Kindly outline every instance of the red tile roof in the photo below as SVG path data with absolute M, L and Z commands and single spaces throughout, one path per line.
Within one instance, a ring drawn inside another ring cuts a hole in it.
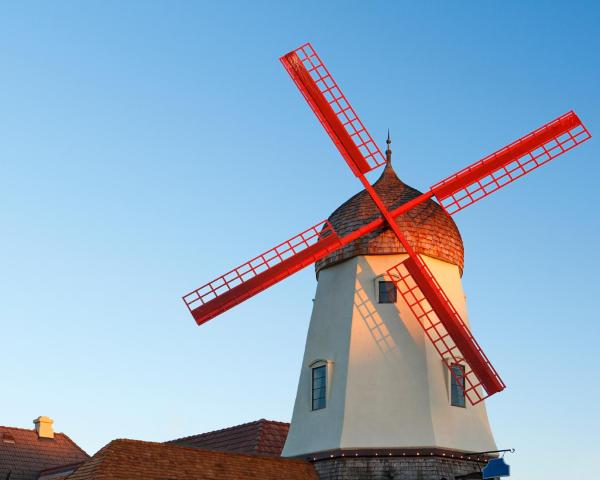
M 464 248 L 459 231 L 451 217 L 432 199 L 420 204 L 405 214 L 396 217 L 396 222 L 404 234 L 408 242 L 416 252 L 457 265 L 462 275 L 464 263 Z M 316 262 L 315 266 L 317 277 L 320 270 L 359 255 L 384 255 L 406 253 L 404 248 L 390 229 L 384 226 L 360 238 Z M 344 203 L 330 215 L 329 220 L 337 233 L 343 236 L 380 217 L 380 213 L 367 191 L 363 190 Z M 389 162 L 373 187 L 388 209 L 392 210 L 419 196 L 421 192 L 403 183 L 397 176 Z
M 35 430 L 0 426 L 0 479 L 4 480 L 11 471 L 10 480 L 34 480 L 38 478 L 39 472 L 45 469 L 86 460 L 90 457 L 64 433 L 55 433 L 53 439 L 47 438 L 39 438 Z
M 289 430 L 289 424 L 262 419 L 260 420 L 219 430 L 173 440 L 166 443 L 212 450 L 226 451 L 250 454 L 273 456 L 280 456 Z
M 305 461 L 225 452 L 211 451 L 168 444 L 121 439 L 112 441 L 81 466 L 68 480 L 166 480 L 301 480 L 318 480 L 318 476 L 312 464 Z

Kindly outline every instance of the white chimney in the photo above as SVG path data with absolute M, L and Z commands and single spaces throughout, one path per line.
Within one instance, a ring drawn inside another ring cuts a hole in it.
M 46 416 L 39 416 L 38 418 L 33 420 L 34 425 L 39 438 L 54 438 L 53 421 L 52 419 Z

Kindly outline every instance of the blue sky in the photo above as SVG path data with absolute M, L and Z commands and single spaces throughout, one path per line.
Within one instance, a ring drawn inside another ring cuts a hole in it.
M 91 454 L 116 437 L 164 440 L 265 417 L 287 421 L 291 415 L 316 278 L 311 267 L 200 328 L 196 326 L 180 299 L 181 295 L 325 217 L 360 188 L 278 62 L 278 56 L 311 40 L 380 146 L 391 128 L 396 171 L 407 183 L 422 189 L 573 108 L 593 133 L 600 133 L 600 10 L 594 2 L 295 2 L 60 2 L 5 2 L 0 5 L 0 215 L 4 232 L 0 237 L 0 333 L 3 361 L 0 402 L 0 424 L 29 427 L 34 416 L 47 415 Z M 599 141 L 593 140 L 456 216 L 467 250 L 464 280 L 474 332 L 509 387 L 487 403 L 498 446 L 519 450 L 510 457 L 515 478 L 577 478 L 591 471 L 598 447 L 597 364 L 600 223 L 597 207 Z

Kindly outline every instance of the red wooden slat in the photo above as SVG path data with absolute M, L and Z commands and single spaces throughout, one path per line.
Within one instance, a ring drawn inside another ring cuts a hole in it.
M 404 299 L 421 326 L 456 380 L 458 385 L 464 384 L 464 391 L 471 404 L 476 404 L 488 397 L 504 389 L 505 385 L 473 336 L 465 323 L 425 263 L 417 254 L 409 257 L 386 272 L 389 277 L 396 285 L 398 291 Z M 453 364 L 465 364 L 465 376 L 460 380 L 451 368 Z
M 323 221 L 271 249 L 210 282 L 187 294 L 183 298 L 198 324 L 203 323 L 310 264 L 317 260 L 314 254 L 323 254 L 339 248 L 339 238 L 328 221 Z
M 236 268 L 184 296 L 183 299 L 198 324 L 202 324 L 280 281 L 325 256 L 383 225 L 385 219 L 379 218 L 340 238 L 327 221 L 323 221 Z M 431 197 L 431 193 L 427 192 L 392 211 L 391 215 L 395 217 L 402 214 Z
M 335 81 L 311 45 L 308 43 L 283 56 L 280 60 L 345 160 L 356 175 L 368 172 L 385 163 L 385 158 Z
M 589 139 L 591 135 L 574 112 L 571 111 L 534 131 L 498 151 L 471 165 L 431 187 L 431 190 L 442 206 L 449 214 L 453 214 L 494 192 Z

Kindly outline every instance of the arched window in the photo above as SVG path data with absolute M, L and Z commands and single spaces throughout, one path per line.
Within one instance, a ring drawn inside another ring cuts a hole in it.
M 465 390 L 465 366 L 461 364 L 456 363 L 451 365 L 452 371 L 450 375 L 450 398 L 452 406 L 461 407 L 466 407 L 464 388 Z
M 323 360 L 317 360 L 310 365 L 311 373 L 311 409 L 314 411 L 326 408 L 329 394 L 332 365 L 333 361 Z

